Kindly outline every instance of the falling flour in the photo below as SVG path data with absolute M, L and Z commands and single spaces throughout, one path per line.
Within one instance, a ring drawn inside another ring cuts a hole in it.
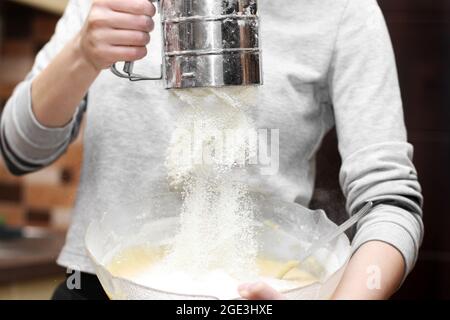
M 182 194 L 182 202 L 177 232 L 173 240 L 159 246 L 152 243 L 147 243 L 141 246 L 127 248 L 119 252 L 108 264 L 108 270 L 116 276 L 126 278 L 148 287 L 174 293 L 192 295 L 211 296 L 223 299 L 239 298 L 237 286 L 244 282 L 262 280 L 278 290 L 289 290 L 318 281 L 312 275 L 295 267 L 286 270 L 286 262 L 270 260 L 258 255 L 258 244 L 256 238 L 256 208 L 245 180 L 246 164 L 256 152 L 256 147 L 246 138 L 255 133 L 255 125 L 248 116 L 244 106 L 235 97 L 242 97 L 252 90 L 252 88 L 227 89 L 202 89 L 173 91 L 184 105 L 183 110 L 173 132 L 166 159 L 169 185 L 171 189 Z M 278 278 L 281 271 L 284 276 L 282 280 Z
M 194 277 L 203 275 L 208 272 L 223 271 L 234 278 L 244 280 L 256 275 L 256 264 L 257 246 L 254 229 L 254 208 L 247 185 L 236 178 L 245 170 L 246 159 L 254 152 L 245 137 L 248 132 L 255 130 L 252 122 L 234 99 L 219 89 L 199 89 L 189 91 L 175 91 L 180 99 L 186 104 L 173 135 L 167 156 L 166 165 L 170 184 L 173 189 L 178 190 L 184 195 L 180 218 L 180 229 L 176 237 L 172 248 L 166 260 L 168 269 L 183 270 Z

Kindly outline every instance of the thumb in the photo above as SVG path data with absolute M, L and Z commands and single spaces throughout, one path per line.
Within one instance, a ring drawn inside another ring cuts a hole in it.
M 242 298 L 250 300 L 280 300 L 284 299 L 283 295 L 265 283 L 263 282 L 258 282 L 251 284 L 244 284 L 238 287 L 238 291 Z

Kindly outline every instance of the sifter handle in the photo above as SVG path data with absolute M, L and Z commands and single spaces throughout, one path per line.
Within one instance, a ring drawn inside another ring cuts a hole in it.
M 133 73 L 134 63 L 135 62 L 130 61 L 126 61 L 123 68 L 123 72 L 119 71 L 116 66 L 117 62 L 113 64 L 110 69 L 113 74 L 121 78 L 125 78 L 130 80 L 131 81 L 153 80 L 160 80 L 163 78 L 162 65 L 161 63 L 161 71 L 159 77 L 150 77 L 137 74 Z M 152 2 L 157 2 L 157 5 L 159 11 L 161 9 L 160 4 L 161 0 L 148 0 Z

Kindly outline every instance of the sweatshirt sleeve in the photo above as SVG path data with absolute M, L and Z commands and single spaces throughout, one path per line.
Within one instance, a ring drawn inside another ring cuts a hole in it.
M 407 141 L 401 98 L 394 55 L 391 42 L 384 18 L 376 0 L 348 0 L 342 15 L 330 68 L 329 81 L 330 93 L 333 105 L 342 163 L 340 174 L 340 183 L 347 200 L 347 209 L 352 215 L 365 201 L 376 200 L 379 204 L 358 225 L 357 231 L 352 245 L 355 250 L 368 241 L 375 240 L 383 241 L 397 248 L 404 257 L 406 267 L 405 276 L 410 272 L 416 261 L 423 234 L 421 189 L 415 168 L 412 162 L 413 148 Z
M 58 23 L 54 35 L 37 55 L 32 69 L 23 82 L 19 84 L 6 104 L 1 116 L 0 129 L 0 147 L 1 153 L 9 170 L 14 174 L 19 175 L 35 171 L 50 164 L 60 157 L 66 150 L 69 144 L 74 140 L 78 133 L 81 121 L 87 105 L 87 98 L 83 99 L 69 123 L 63 127 L 57 128 L 48 128 L 39 123 L 33 114 L 31 96 L 31 84 L 34 78 L 38 75 L 76 34 L 80 30 L 84 20 L 79 7 L 79 0 L 70 0 L 63 16 Z

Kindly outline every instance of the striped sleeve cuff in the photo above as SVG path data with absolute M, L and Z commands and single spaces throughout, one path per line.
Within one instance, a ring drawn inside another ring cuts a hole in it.
M 78 108 L 76 113 L 68 124 L 63 127 L 57 128 L 52 128 L 46 127 L 39 123 L 32 110 L 31 97 L 31 81 L 25 81 L 18 86 L 12 97 L 5 106 L 1 121 L 1 150 L 7 164 L 12 173 L 17 174 L 21 174 L 34 171 L 53 162 L 64 152 L 76 133 L 81 119 L 80 115 L 82 108 Z M 84 108 L 85 102 L 82 105 Z

